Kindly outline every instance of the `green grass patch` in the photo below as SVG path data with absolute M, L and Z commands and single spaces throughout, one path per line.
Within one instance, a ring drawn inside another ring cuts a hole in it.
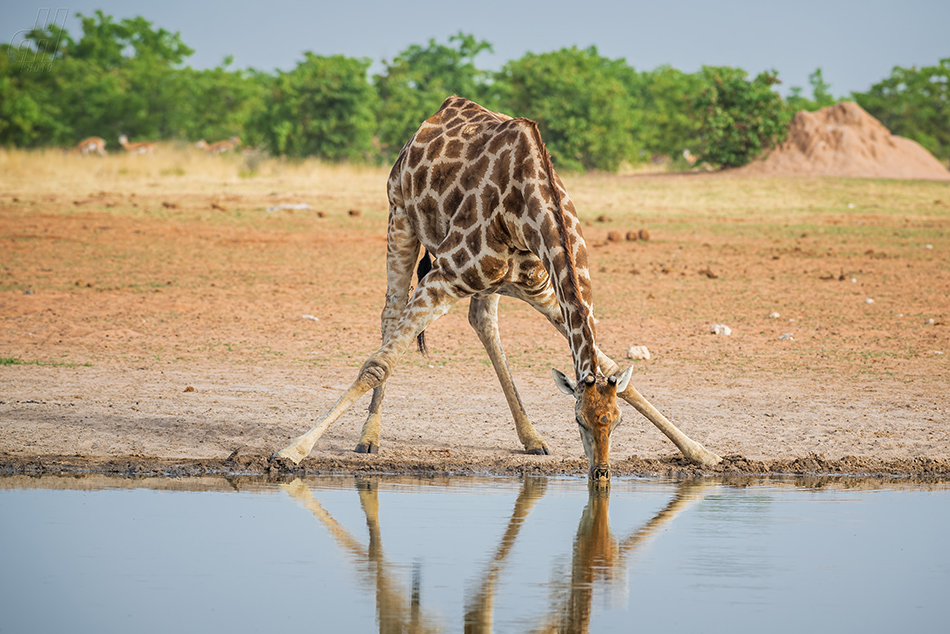
M 78 363 L 59 361 L 23 360 L 17 357 L 0 357 L 0 366 L 21 365 L 32 365 L 48 367 L 91 367 L 93 363 Z

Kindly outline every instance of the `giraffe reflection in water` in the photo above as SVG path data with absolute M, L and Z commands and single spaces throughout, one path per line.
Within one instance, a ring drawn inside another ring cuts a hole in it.
M 581 515 L 573 545 L 569 577 L 554 581 L 551 586 L 552 602 L 544 617 L 539 620 L 535 632 L 588 632 L 594 591 L 599 585 L 606 589 L 625 575 L 628 557 L 670 520 L 703 497 L 703 490 L 710 484 L 703 481 L 684 481 L 679 484 L 669 503 L 648 521 L 625 537 L 618 539 L 611 531 L 609 517 L 609 488 L 590 485 L 588 503 Z M 356 487 L 369 532 L 369 543 L 366 547 L 325 510 L 305 483 L 298 479 L 280 486 L 318 519 L 328 530 L 338 545 L 360 568 L 359 581 L 375 593 L 377 616 L 380 632 L 404 632 L 413 633 L 442 632 L 449 628 L 424 612 L 420 594 L 420 571 L 418 563 L 413 569 L 412 586 L 409 590 L 399 581 L 399 566 L 387 560 L 383 552 L 379 516 L 378 479 L 357 479 Z M 546 478 L 525 478 L 503 535 L 480 580 L 477 590 L 466 602 L 464 632 L 474 634 L 487 634 L 493 631 L 494 603 L 497 587 L 522 527 L 535 504 L 544 496 L 547 485 Z

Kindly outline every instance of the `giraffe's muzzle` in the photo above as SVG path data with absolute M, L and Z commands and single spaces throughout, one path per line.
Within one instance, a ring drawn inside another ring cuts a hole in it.
M 610 471 L 609 466 L 593 466 L 589 473 L 590 480 L 595 483 L 601 483 L 605 484 L 609 482 L 610 476 Z

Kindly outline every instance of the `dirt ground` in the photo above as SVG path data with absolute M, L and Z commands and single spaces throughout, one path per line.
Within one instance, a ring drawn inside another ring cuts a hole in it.
M 338 398 L 377 343 L 385 280 L 385 170 L 354 174 L 337 172 L 299 179 L 224 179 L 207 186 L 193 180 L 71 176 L 56 183 L 3 177 L 0 200 L 0 473 L 119 473 L 123 474 L 282 473 L 267 457 L 311 426 Z M 599 344 L 623 365 L 635 363 L 634 385 L 692 439 L 726 458 L 720 467 L 704 471 L 686 464 L 669 441 L 627 405 L 611 453 L 615 474 L 840 473 L 950 478 L 950 186 L 933 183 L 745 179 L 720 176 L 594 176 L 565 178 L 579 204 L 593 263 Z M 353 453 L 368 401 L 366 396 L 326 433 L 295 473 L 373 472 L 584 475 L 586 467 L 570 400 L 557 391 L 549 368 L 571 369 L 568 348 L 539 316 L 513 300 L 502 300 L 502 339 L 527 411 L 553 451 L 551 457 L 522 454 L 495 374 L 467 321 L 465 301 L 429 329 L 430 355 L 409 354 L 388 384 L 380 454 Z M 631 345 L 647 345 L 653 358 L 631 362 L 623 357 Z M 714 322 L 730 326 L 731 336 L 709 334 Z M 646 228 L 649 240 L 626 240 L 626 233 Z M 267 207 L 309 202 L 312 210 Z M 739 210 L 732 207 L 737 198 L 756 201 Z

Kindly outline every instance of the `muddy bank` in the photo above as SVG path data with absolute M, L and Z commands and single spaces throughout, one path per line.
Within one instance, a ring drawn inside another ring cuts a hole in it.
M 293 477 L 386 474 L 434 476 L 446 475 L 551 476 L 583 476 L 587 465 L 583 460 L 506 459 L 500 458 L 488 464 L 471 464 L 448 457 L 437 460 L 412 460 L 354 455 L 350 458 L 308 458 L 297 466 L 261 455 L 238 455 L 221 460 L 174 460 L 136 456 L 99 459 L 76 456 L 0 456 L 0 475 L 80 475 L 91 474 L 126 477 L 190 478 L 209 475 L 265 477 L 278 480 Z M 842 476 L 887 477 L 910 481 L 950 480 L 950 460 L 920 458 L 888 461 L 879 459 L 850 457 L 834 460 L 814 454 L 789 460 L 749 460 L 740 456 L 726 456 L 721 464 L 713 468 L 700 468 L 676 456 L 661 458 L 628 458 L 614 464 L 614 476 L 667 477 L 682 478 L 748 476 Z

